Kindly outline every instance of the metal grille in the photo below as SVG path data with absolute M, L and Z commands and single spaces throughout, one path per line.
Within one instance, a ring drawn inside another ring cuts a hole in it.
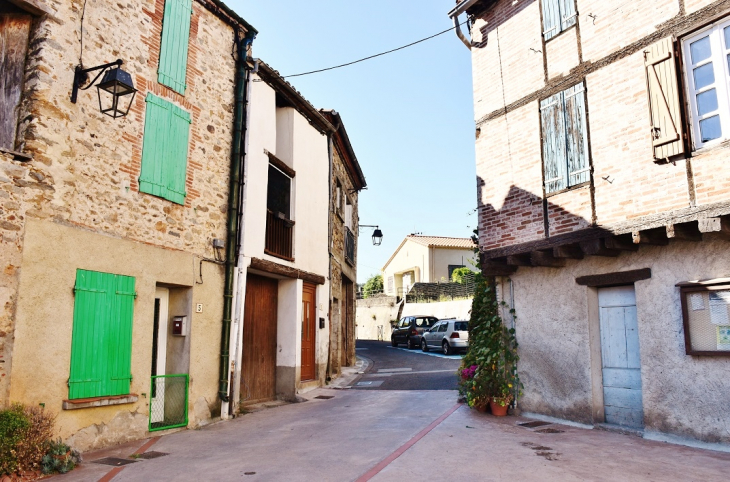
M 150 393 L 155 395 L 151 398 L 150 407 L 149 432 L 154 431 L 187 426 L 188 420 L 188 391 L 189 377 L 186 373 L 177 375 L 164 375 L 151 377 L 151 388 Z
M 697 291 L 683 292 L 686 323 L 692 352 L 725 352 L 730 356 L 730 289 L 711 289 L 707 291 Z

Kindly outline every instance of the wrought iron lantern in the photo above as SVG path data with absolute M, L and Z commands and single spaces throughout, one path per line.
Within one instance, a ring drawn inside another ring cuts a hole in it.
M 134 87 L 131 75 L 120 68 L 123 62 L 120 58 L 114 62 L 85 69 L 80 65 L 76 67 L 71 98 L 71 102 L 76 103 L 78 91 L 90 89 L 103 73 L 105 75 L 97 86 L 99 106 L 101 112 L 114 118 L 126 116 L 130 109 L 137 91 Z M 81 87 L 88 79 L 88 72 L 101 70 L 87 86 Z M 128 102 L 123 101 L 128 97 Z
M 383 235 L 382 232 L 377 225 L 358 225 L 358 228 L 367 227 L 371 228 L 375 228 L 372 237 L 373 245 L 376 246 L 380 246 L 382 242 Z

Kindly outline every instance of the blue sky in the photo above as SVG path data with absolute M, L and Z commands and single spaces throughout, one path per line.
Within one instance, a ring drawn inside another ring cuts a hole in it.
M 333 108 L 341 114 L 357 157 L 369 186 L 359 197 L 360 224 L 378 224 L 384 235 L 382 245 L 374 248 L 370 238 L 372 230 L 361 229 L 358 257 L 358 282 L 364 282 L 369 276 L 378 272 L 406 235 L 417 231 L 425 235 L 468 237 L 477 222 L 476 214 L 469 214 L 476 206 L 473 106 L 470 57 L 469 52 L 452 31 L 438 37 L 398 52 L 333 71 L 288 79 L 316 108 Z M 451 0 L 225 0 L 227 4 L 260 32 L 253 44 L 254 56 L 262 59 L 284 76 L 344 63 L 404 45 L 446 29 L 452 25 L 447 13 L 456 3 Z

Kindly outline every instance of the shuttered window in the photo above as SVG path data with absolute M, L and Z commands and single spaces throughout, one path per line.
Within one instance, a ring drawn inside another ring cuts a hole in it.
M 544 180 L 546 193 L 556 192 L 566 188 L 586 182 L 590 179 L 590 170 L 588 158 L 587 129 L 584 83 L 581 83 L 543 100 L 540 104 L 543 144 Z
M 568 28 L 576 24 L 577 11 L 575 5 L 575 0 L 542 0 L 543 18 L 543 34 L 546 41 L 557 35 Z
M 122 395 L 128 394 L 131 380 L 131 355 L 133 308 L 135 296 L 135 278 L 126 276 L 83 270 L 79 269 L 76 276 L 70 374 L 69 381 L 69 399 Z
M 146 111 L 143 146 L 139 187 L 140 191 L 164 198 L 179 204 L 184 204 L 186 193 L 186 179 L 187 159 L 191 118 L 190 114 L 179 107 L 163 99 L 148 93 L 146 100 Z
M 186 74 L 190 25 L 192 10 L 192 0 L 166 0 L 165 2 L 158 74 L 158 82 L 171 88 L 177 92 L 184 95 L 186 86 Z
M 681 117 L 681 105 L 679 97 L 679 88 L 676 69 L 676 59 L 674 53 L 674 43 L 672 38 L 665 38 L 647 48 L 644 53 L 651 123 L 652 146 L 655 159 L 662 160 L 685 152 L 684 144 L 683 125 Z M 713 65 L 705 62 L 697 69 L 701 76 L 709 68 L 711 76 Z
M 688 100 L 691 107 L 692 129 L 692 136 L 694 147 L 699 148 L 718 143 L 730 137 L 730 93 L 728 85 L 730 81 L 730 21 L 725 20 L 709 27 L 701 32 L 682 41 Z M 677 122 L 680 135 L 681 123 Z

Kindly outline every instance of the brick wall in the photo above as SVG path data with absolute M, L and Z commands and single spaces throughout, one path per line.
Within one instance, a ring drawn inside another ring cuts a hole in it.
M 645 216 L 704 204 L 730 201 L 730 168 L 725 161 L 730 143 L 692 153 L 690 161 L 679 159 L 672 163 L 656 163 L 653 156 L 643 50 L 658 40 L 672 35 L 681 37 L 717 18 L 719 13 L 730 10 L 730 1 L 646 0 L 616 4 L 594 0 L 578 0 L 578 24 L 546 43 L 544 51 L 537 55 L 530 49 L 534 38 L 542 49 L 539 2 L 516 2 L 500 0 L 476 15 L 473 32 L 480 44 L 472 50 L 475 112 L 478 137 L 476 142 L 478 187 L 480 206 L 480 245 L 483 250 L 499 248 L 584 229 L 594 223 L 605 226 Z M 542 154 L 539 101 L 581 81 L 586 85 L 590 158 L 593 173 L 589 184 L 543 199 Z M 546 234 L 543 210 L 548 212 Z

